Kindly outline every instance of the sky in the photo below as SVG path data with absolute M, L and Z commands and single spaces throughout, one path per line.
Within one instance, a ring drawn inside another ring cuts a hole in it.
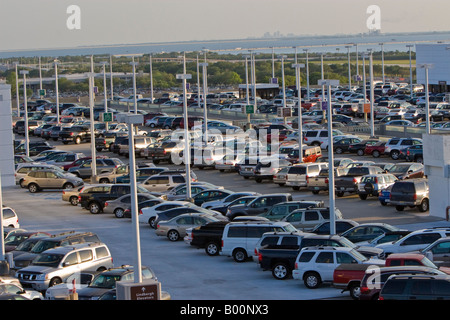
M 236 0 L 0 0 L 0 51 L 24 49 L 63 48 L 82 46 L 208 40 L 218 40 L 256 38 L 263 37 L 265 33 L 287 35 L 326 35 L 367 33 L 368 29 L 367 22 L 374 16 L 375 12 L 366 13 L 370 5 L 379 7 L 379 28 L 382 33 L 411 32 L 450 31 L 450 21 L 447 16 L 450 9 L 450 2 L 446 0 L 432 0 L 427 2 L 414 0 Z M 67 10 L 76 5 L 79 11 Z

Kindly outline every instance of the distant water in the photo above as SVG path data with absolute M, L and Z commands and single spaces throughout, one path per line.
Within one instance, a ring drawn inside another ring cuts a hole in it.
M 377 51 L 381 50 L 379 43 L 385 43 L 384 47 L 385 51 L 408 51 L 407 44 L 424 43 L 450 42 L 450 31 L 448 32 L 422 33 L 412 33 L 344 36 L 317 36 L 282 38 L 273 38 L 226 40 L 197 41 L 153 43 L 122 45 L 89 46 L 83 47 L 10 51 L 0 51 L 0 58 L 23 57 L 33 57 L 37 56 L 48 57 L 54 57 L 70 55 L 101 55 L 139 53 L 147 54 L 151 53 L 193 51 L 199 51 L 206 49 L 214 51 L 218 50 L 225 53 L 248 53 L 248 49 L 253 49 L 257 52 L 265 53 L 273 51 L 269 48 L 274 47 L 276 53 L 293 53 L 296 45 L 300 54 L 303 48 L 310 48 L 310 52 L 336 52 L 336 47 L 341 46 L 340 52 L 346 52 L 344 46 L 353 43 L 358 44 L 358 51 L 361 52 L 370 49 Z M 350 52 L 355 52 L 355 47 Z

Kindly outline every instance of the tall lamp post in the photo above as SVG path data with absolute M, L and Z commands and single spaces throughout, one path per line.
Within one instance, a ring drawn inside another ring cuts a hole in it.
M 352 88 L 351 83 L 351 65 L 350 48 L 352 48 L 353 47 L 349 45 L 344 47 L 347 48 L 348 52 L 348 75 L 349 87 L 349 91 L 353 91 L 350 89 Z
M 329 204 L 330 226 L 330 235 L 336 234 L 335 197 L 334 169 L 333 148 L 332 122 L 332 114 L 331 91 L 331 86 L 339 86 L 339 80 L 319 80 L 318 84 L 323 86 L 327 86 L 328 102 L 327 100 L 328 118 L 328 156 L 329 185 Z
M 28 117 L 27 96 L 27 86 L 26 77 L 29 73 L 29 71 L 23 70 L 19 71 L 21 72 L 19 73 L 23 75 L 23 87 L 24 107 L 24 116 L 25 126 L 24 124 L 25 130 L 24 129 L 25 137 L 25 153 L 28 158 L 29 156 L 29 132 Z M 18 90 L 18 88 L 15 89 Z
M 384 43 L 379 43 L 379 44 L 381 47 L 381 51 L 382 67 L 382 80 L 384 86 L 385 83 L 385 72 L 384 55 Z
M 433 66 L 433 64 L 421 64 L 417 66 L 425 70 L 425 91 L 426 107 L 426 111 L 425 109 L 426 115 L 426 130 L 427 134 L 431 134 L 430 119 L 429 99 L 429 71 Z
M 372 49 L 368 49 L 369 54 L 370 82 L 370 121 L 371 133 L 371 137 L 375 137 L 374 122 L 374 83 L 373 62 L 373 54 Z
M 112 57 L 114 56 L 110 55 L 110 90 L 111 100 L 112 102 L 114 97 L 113 94 L 113 78 L 112 61 Z
M 410 97 L 412 100 L 413 92 L 413 81 L 412 64 L 412 47 L 414 47 L 414 45 L 406 45 L 407 48 L 409 48 L 409 57 L 410 75 Z
M 306 77 L 307 95 L 307 99 L 310 100 L 310 89 L 309 72 L 309 49 L 303 49 L 303 50 L 306 54 Z
M 286 108 L 286 98 L 285 81 L 284 63 L 284 59 L 287 57 L 285 55 L 281 55 L 277 57 L 280 59 L 281 59 L 281 65 L 282 79 L 282 83 L 283 101 L 283 108 Z M 284 121 L 286 125 L 286 117 L 284 117 Z
M 152 54 L 150 54 L 149 61 L 149 66 L 150 84 L 150 96 L 151 102 L 153 105 L 154 101 L 154 96 L 153 79 L 153 75 L 152 58 Z
M 208 115 L 206 102 L 207 90 L 207 69 L 208 63 L 204 62 L 205 63 L 200 63 L 201 68 L 202 66 L 203 80 L 203 95 L 204 103 L 203 101 L 204 121 L 204 130 L 203 134 L 204 134 L 205 143 L 209 142 L 208 141 L 208 122 L 207 124 L 208 119 Z
M 301 94 L 301 77 L 300 69 L 305 67 L 305 65 L 303 64 L 297 64 L 297 63 L 292 65 L 293 68 L 295 68 L 296 74 L 296 87 L 298 95 L 298 133 L 299 155 L 299 162 L 302 163 L 303 161 L 303 149 L 302 142 L 303 144 L 302 127 L 302 115 Z
M 108 104 L 107 97 L 106 80 L 106 66 L 107 62 L 105 61 L 101 62 L 101 63 L 103 67 L 103 80 L 104 98 L 104 111 L 105 113 L 108 112 Z M 108 124 L 106 121 L 105 126 L 107 127 L 104 129 L 108 130 Z
M 184 152 L 184 158 L 186 170 L 186 196 L 188 200 L 191 198 L 191 186 L 190 163 L 190 137 L 188 129 L 188 123 L 187 100 L 187 92 L 186 88 L 187 80 L 192 78 L 192 74 L 186 74 L 186 65 L 185 52 L 183 55 L 183 61 L 184 65 L 183 70 L 183 74 L 176 74 L 176 78 L 182 80 L 183 90 L 183 98 L 184 120 L 185 147 Z
M 17 116 L 20 117 L 20 106 L 19 89 L 18 72 L 18 66 L 19 62 L 14 62 L 15 68 L 16 82 L 15 80 L 16 86 L 16 98 L 17 112 Z
M 55 76 L 55 84 L 56 102 L 56 110 L 57 122 L 59 125 L 60 121 L 59 102 L 59 97 L 58 78 L 58 60 L 56 59 L 54 60 Z M 91 116 L 92 118 L 92 113 Z

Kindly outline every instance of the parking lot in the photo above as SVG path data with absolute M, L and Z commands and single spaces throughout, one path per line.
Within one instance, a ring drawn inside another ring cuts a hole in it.
M 263 272 L 254 261 L 238 263 L 229 257 L 220 256 L 210 257 L 202 250 L 193 248 L 182 241 L 173 243 L 166 238 L 156 236 L 154 230 L 145 225 L 140 225 L 140 237 L 142 264 L 153 269 L 162 285 L 162 289 L 170 293 L 173 300 L 297 300 L 320 299 L 349 299 L 348 294 L 327 285 L 313 291 L 305 287 L 303 283 L 292 279 L 281 281 L 274 279 L 269 271 Z M 110 249 L 116 266 L 127 264 L 133 265 L 135 252 L 132 227 L 130 219 L 117 219 L 113 215 L 103 214 L 93 215 L 79 206 L 75 207 L 61 200 L 61 191 L 45 191 L 33 194 L 19 186 L 2 190 L 4 204 L 13 207 L 19 215 L 21 228 L 43 231 L 54 233 L 73 230 L 91 231 L 97 233 Z M 343 214 L 344 218 L 354 220 L 360 223 L 371 222 L 383 222 L 413 230 L 426 225 L 448 225 L 448 223 L 428 216 L 428 212 L 422 213 L 415 209 L 408 208 L 402 212 L 396 211 L 394 207 L 381 206 L 376 196 L 363 201 L 356 195 L 348 195 L 336 199 L 336 205 Z M 233 191 L 252 191 L 266 193 L 290 192 L 295 200 L 322 200 L 328 205 L 328 192 L 314 195 L 310 192 L 302 189 L 295 191 L 288 187 L 281 187 L 270 181 L 260 183 L 245 179 L 234 172 L 221 172 L 211 169 L 200 170 L 194 169 L 199 181 L 206 181 Z M 71 144 L 65 145 L 58 141 L 52 143 L 57 149 L 81 152 L 90 156 L 90 144 L 83 143 L 78 145 Z M 370 156 L 360 156 L 344 154 L 340 156 L 381 162 L 394 161 L 388 157 L 374 158 Z M 112 152 L 101 152 L 100 154 L 115 157 L 119 157 Z M 175 167 L 162 162 L 161 166 Z M 120 157 L 125 163 L 128 159 Z

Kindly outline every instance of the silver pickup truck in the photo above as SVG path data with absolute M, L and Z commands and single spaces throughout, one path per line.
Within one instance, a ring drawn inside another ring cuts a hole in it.
M 313 194 L 317 194 L 321 191 L 328 191 L 329 189 L 329 172 L 328 168 L 325 168 L 320 170 L 319 175 L 307 178 L 307 189 L 313 193 Z M 341 168 L 336 168 L 334 178 L 338 177 L 346 174 L 348 170 L 349 169 Z

